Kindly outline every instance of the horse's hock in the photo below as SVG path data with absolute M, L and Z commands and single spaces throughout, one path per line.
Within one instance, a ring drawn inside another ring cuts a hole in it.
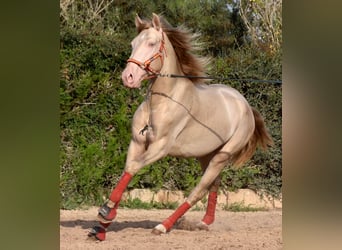
M 282 198 L 277 199 L 270 197 L 265 196 L 260 196 L 252 190 L 248 189 L 240 189 L 235 192 L 222 192 L 218 195 L 217 200 L 217 209 L 221 209 L 226 208 L 234 204 L 237 204 L 241 206 L 252 208 L 277 209 L 282 209 Z M 180 191 L 159 190 L 158 192 L 154 192 L 148 189 L 132 189 L 134 190 L 126 191 L 123 195 L 123 200 L 132 200 L 137 198 L 143 202 L 151 203 L 152 202 L 156 202 L 164 204 L 178 202 L 176 203 L 181 204 L 185 199 L 184 193 Z M 199 201 L 196 205 L 200 208 L 205 208 L 206 202 Z

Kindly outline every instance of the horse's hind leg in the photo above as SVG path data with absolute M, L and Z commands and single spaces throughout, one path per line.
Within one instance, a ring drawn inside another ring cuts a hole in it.
M 206 212 L 204 216 L 201 221 L 196 224 L 195 224 L 191 222 L 190 223 L 185 220 L 179 222 L 181 223 L 177 226 L 180 228 L 194 230 L 198 229 L 200 230 L 204 230 L 208 231 L 209 229 L 209 225 L 210 225 L 214 222 L 216 209 L 217 199 L 218 190 L 220 185 L 221 180 L 221 176 L 218 176 L 215 180 L 211 185 L 209 189 L 207 205 Z
M 177 220 L 187 212 L 190 208 L 192 206 L 197 203 L 200 199 L 202 199 L 205 194 L 208 190 L 210 186 L 218 177 L 220 173 L 223 168 L 227 163 L 230 157 L 229 153 L 220 151 L 211 160 L 206 170 L 199 183 L 191 193 L 185 202 L 179 207 L 178 207 L 174 213 L 160 224 L 153 229 L 152 233 L 157 234 L 165 233 L 170 230 Z
M 206 212 L 202 220 L 195 227 L 201 230 L 208 230 L 208 226 L 214 222 L 215 218 L 215 213 L 217 201 L 217 195 L 221 180 L 221 176 L 219 175 L 210 186 L 208 190 L 209 191 L 208 196 L 208 200 L 207 205 Z M 203 173 L 204 173 L 208 166 L 210 161 L 217 152 L 214 152 L 204 157 L 202 157 L 198 159 L 201 165 L 201 166 Z
M 220 184 L 221 180 L 221 176 L 219 175 L 211 185 L 209 189 L 208 199 L 206 212 L 202 220 L 197 224 L 197 228 L 201 230 L 209 230 L 208 226 L 214 222 L 215 218 L 215 214 L 217 201 L 217 197 L 218 191 Z

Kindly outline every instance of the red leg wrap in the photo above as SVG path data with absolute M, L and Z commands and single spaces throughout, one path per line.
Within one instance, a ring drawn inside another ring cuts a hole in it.
M 100 224 L 104 229 L 108 228 L 108 226 L 112 223 L 104 223 L 100 222 Z
M 106 236 L 106 228 L 111 224 L 109 223 L 104 223 L 100 222 L 100 225 L 102 226 L 97 226 L 93 227 L 91 231 L 90 231 L 88 235 L 89 237 L 93 237 L 94 236 L 97 240 L 104 241 Z
M 115 207 L 111 208 L 112 204 L 108 206 L 109 202 L 102 206 L 99 211 L 99 216 L 106 220 L 113 220 L 116 216 L 116 210 L 118 207 L 123 193 L 126 188 L 132 177 L 132 175 L 126 172 L 124 172 L 122 176 L 114 190 L 112 192 L 109 199 L 114 203 L 114 206 Z M 110 221 L 109 223 L 104 223 L 100 221 L 100 223 L 101 227 L 95 226 L 97 227 L 94 227 L 92 232 L 90 232 L 89 236 L 95 236 L 96 238 L 97 239 L 101 241 L 105 240 L 106 234 L 106 228 L 110 225 Z
M 163 221 L 163 223 L 162 223 L 165 227 L 168 232 L 175 223 L 191 206 L 188 202 L 184 202 L 181 206 L 177 208 L 177 209 L 170 217 Z
M 116 211 L 118 207 L 123 193 L 125 189 L 130 181 L 132 177 L 132 175 L 126 172 L 124 172 L 116 187 L 112 192 L 110 196 L 109 201 L 104 204 L 104 205 L 100 207 L 99 212 L 99 216 L 100 220 L 104 219 L 106 221 L 101 221 L 106 223 L 113 220 L 116 216 Z
M 206 213 L 202 221 L 206 224 L 209 225 L 213 223 L 215 218 L 215 212 L 217 200 L 217 192 L 210 192 L 208 198 L 208 203 Z
M 112 192 L 109 199 L 115 203 L 118 203 L 121 199 L 121 197 L 124 191 L 132 178 L 132 175 L 126 172 L 124 172 L 122 176 L 114 190 Z
M 105 228 L 106 228 L 108 227 L 110 223 L 108 223 L 106 227 L 104 228 L 99 228 L 98 232 L 95 237 L 96 237 L 97 240 L 104 241 L 106 236 L 106 232 Z M 107 224 L 101 223 L 99 223 L 103 226 Z

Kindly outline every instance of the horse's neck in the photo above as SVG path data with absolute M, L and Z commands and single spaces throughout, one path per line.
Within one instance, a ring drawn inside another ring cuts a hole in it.
M 157 131 L 167 131 L 168 133 L 175 127 L 169 127 L 170 121 L 175 118 L 177 119 L 182 116 L 185 110 L 191 113 L 195 89 L 195 88 L 192 82 L 185 78 L 158 77 L 152 81 L 148 101 L 147 103 L 149 112 L 149 124 Z M 160 73 L 163 74 L 172 74 L 183 75 L 182 71 L 172 46 L 166 46 L 166 58 L 165 56 L 163 67 Z
M 173 95 L 174 92 L 177 91 L 184 89 L 186 87 L 183 83 L 185 82 L 179 80 L 179 78 L 164 77 L 160 77 L 153 80 L 151 88 L 152 92 L 160 92 L 167 95 Z M 177 57 L 173 48 L 173 47 L 166 36 L 165 41 L 165 48 L 164 63 L 160 73 L 166 75 L 166 74 L 170 74 L 183 75 L 182 70 L 181 72 L 181 67 L 177 59 Z
M 189 108 L 192 101 L 192 90 L 194 87 L 192 83 L 188 79 L 182 78 L 158 77 L 153 81 L 150 91 L 150 102 L 151 108 L 163 105 L 166 109 L 170 110 L 171 106 L 169 105 L 171 100 L 171 103 L 180 103 L 185 106 Z M 164 74 L 180 74 L 181 71 L 176 72 L 174 71 L 169 71 Z

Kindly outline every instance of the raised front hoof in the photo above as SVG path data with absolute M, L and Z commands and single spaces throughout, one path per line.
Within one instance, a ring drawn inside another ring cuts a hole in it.
M 99 226 L 94 226 L 88 234 L 88 239 L 91 239 L 100 241 L 104 241 L 105 239 L 106 233 L 105 229 Z
M 165 234 L 167 231 L 164 225 L 160 224 L 156 226 L 151 232 L 152 234 L 157 235 Z
M 209 231 L 209 225 L 208 225 L 202 221 L 200 222 L 196 225 L 196 229 L 200 230 Z

